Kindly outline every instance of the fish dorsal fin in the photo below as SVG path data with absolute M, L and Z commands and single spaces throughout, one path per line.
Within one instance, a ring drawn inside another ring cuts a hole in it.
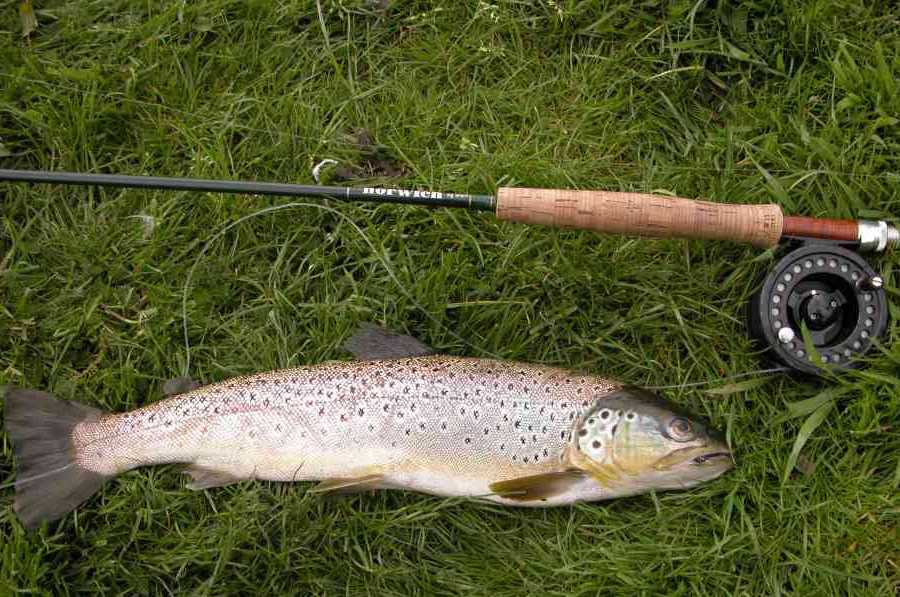
M 557 495 L 563 494 L 585 478 L 585 474 L 577 470 L 565 470 L 510 479 L 493 483 L 489 487 L 491 492 L 504 498 L 516 501 L 531 501 L 544 500 Z
M 352 337 L 344 343 L 343 348 L 354 355 L 357 359 L 364 360 L 386 359 L 434 355 L 435 351 L 430 347 L 412 337 L 395 333 L 370 323 L 364 323 Z
M 164 396 L 169 397 L 185 393 L 201 387 L 201 384 L 188 376 L 184 376 L 167 380 L 164 384 L 162 389 Z
M 363 492 L 368 490 L 377 489 L 383 478 L 381 474 L 373 474 L 355 478 L 341 478 L 325 479 L 309 490 L 314 493 L 333 495 L 343 495 Z

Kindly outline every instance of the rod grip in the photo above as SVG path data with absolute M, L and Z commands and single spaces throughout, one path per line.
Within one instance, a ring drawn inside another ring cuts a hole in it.
M 784 218 L 781 208 L 775 204 L 758 205 L 724 204 L 644 193 L 518 188 L 502 187 L 497 192 L 497 215 L 500 219 L 534 224 L 595 230 L 599 232 L 665 238 L 715 239 L 749 243 L 759 247 L 775 246 L 781 238 Z

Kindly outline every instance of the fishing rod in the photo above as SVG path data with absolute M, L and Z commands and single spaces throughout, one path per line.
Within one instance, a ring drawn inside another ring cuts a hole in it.
M 900 245 L 900 230 L 884 220 L 847 220 L 785 215 L 778 205 L 727 204 L 646 193 L 502 187 L 493 195 L 380 187 L 345 187 L 265 182 L 0 169 L 0 181 L 301 197 L 315 197 L 357 202 L 393 203 L 437 207 L 451 207 L 493 212 L 501 220 L 645 237 L 720 240 L 748 243 L 759 248 L 783 247 L 783 254 L 751 299 L 747 312 L 750 335 L 764 346 L 773 359 L 797 371 L 820 375 L 824 369 L 858 366 L 858 359 L 868 353 L 887 330 L 888 308 L 884 280 L 859 253 L 880 252 Z

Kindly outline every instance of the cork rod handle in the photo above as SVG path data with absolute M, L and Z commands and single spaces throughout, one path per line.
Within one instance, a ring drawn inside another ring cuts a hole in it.
M 784 218 L 781 208 L 776 205 L 747 205 L 716 203 L 651 194 L 597 191 L 584 191 L 503 187 L 499 189 L 497 196 L 497 217 L 505 220 L 559 227 L 569 227 L 594 230 L 600 232 L 666 238 L 715 239 L 749 243 L 759 247 L 775 246 L 781 238 Z

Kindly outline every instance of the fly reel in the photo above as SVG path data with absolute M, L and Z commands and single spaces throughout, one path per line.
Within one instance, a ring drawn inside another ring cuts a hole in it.
M 888 322 L 888 306 L 883 280 L 859 254 L 835 244 L 813 242 L 794 248 L 782 257 L 766 277 L 762 287 L 752 296 L 748 309 L 749 335 L 765 347 L 774 360 L 795 370 L 810 374 L 822 374 L 823 369 L 836 369 L 859 366 L 859 360 L 873 349 L 875 342 L 885 334 Z

